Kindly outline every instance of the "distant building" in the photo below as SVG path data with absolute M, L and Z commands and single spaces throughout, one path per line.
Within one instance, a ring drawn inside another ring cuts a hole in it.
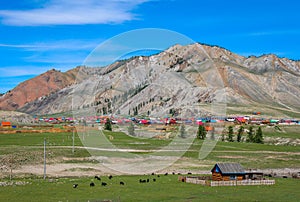
M 3 121 L 1 123 L 1 127 L 6 128 L 11 128 L 12 127 L 11 122 L 7 122 Z

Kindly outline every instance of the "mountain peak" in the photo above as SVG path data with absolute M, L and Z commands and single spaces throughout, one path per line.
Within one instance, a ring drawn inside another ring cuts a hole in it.
M 91 108 L 99 114 L 115 113 L 118 108 L 119 113 L 128 115 L 128 112 L 133 112 L 133 108 L 139 107 L 140 113 L 149 113 L 153 115 L 163 114 L 170 110 L 180 111 L 186 106 L 199 106 L 212 104 L 217 99 L 223 96 L 221 92 L 226 92 L 226 104 L 234 106 L 242 106 L 250 110 L 257 106 L 262 106 L 270 111 L 274 111 L 274 106 L 282 111 L 300 108 L 300 90 L 299 82 L 300 69 L 299 62 L 277 57 L 271 54 L 258 57 L 243 57 L 221 47 L 197 43 L 184 46 L 177 44 L 156 55 L 133 57 L 129 59 L 118 61 L 103 68 L 78 67 L 65 73 L 55 70 L 51 70 L 25 82 L 0 98 L 0 108 L 13 110 L 17 109 L 29 113 L 58 113 L 72 110 L 71 104 L 76 90 L 80 90 L 78 102 L 72 107 L 76 109 Z M 207 111 L 205 113 L 211 114 L 213 112 Z

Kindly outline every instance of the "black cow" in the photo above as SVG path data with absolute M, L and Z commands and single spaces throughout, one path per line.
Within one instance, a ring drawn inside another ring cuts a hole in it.
M 77 188 L 78 186 L 78 184 L 73 184 L 73 188 Z
M 152 175 L 155 175 L 155 173 L 152 173 Z
M 97 176 L 93 177 L 98 180 L 101 180 L 101 178 Z
M 147 179 L 147 183 L 151 180 Z
M 188 172 L 188 175 L 192 175 L 192 173 L 190 172 Z
M 111 175 L 110 174 L 108 178 L 111 179 L 114 177 Z
M 154 177 L 153 182 L 156 182 L 156 179 Z
M 125 183 L 121 181 L 120 180 L 120 185 L 125 185 Z
M 90 185 L 90 187 L 94 187 L 95 186 L 94 182 L 91 182 Z
M 142 183 L 146 183 L 146 180 L 144 180 L 140 179 L 139 182 Z
M 101 185 L 103 186 L 107 186 L 107 183 L 106 182 L 102 182 Z
M 163 174 L 166 176 L 169 174 L 167 173 Z

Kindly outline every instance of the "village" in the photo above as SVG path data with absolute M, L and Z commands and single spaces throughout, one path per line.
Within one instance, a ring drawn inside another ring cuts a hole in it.
M 212 116 L 208 117 L 192 117 L 190 118 L 174 117 L 171 115 L 167 115 L 163 117 L 158 117 L 144 116 L 134 117 L 126 116 L 126 117 L 115 115 L 90 116 L 82 117 L 59 117 L 55 116 L 51 117 L 39 117 L 35 116 L 32 125 L 37 124 L 49 123 L 50 124 L 60 124 L 64 123 L 69 124 L 104 124 L 108 118 L 114 124 L 124 124 L 132 122 L 132 121 L 138 124 L 160 124 L 164 125 L 175 124 L 191 124 L 202 125 L 206 123 L 212 124 L 217 123 L 247 124 L 260 125 L 300 125 L 300 120 L 296 119 L 286 118 L 280 118 L 264 117 L 258 112 L 253 112 L 253 115 L 242 115 L 223 117 L 216 117 Z M 16 125 L 2 118 L 2 122 L 0 123 L 3 128 L 16 128 Z

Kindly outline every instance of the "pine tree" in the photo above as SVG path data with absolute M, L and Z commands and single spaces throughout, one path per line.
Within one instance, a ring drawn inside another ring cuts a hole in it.
M 106 120 L 106 122 L 104 126 L 104 130 L 107 130 L 112 131 L 112 126 L 111 121 L 108 117 Z
M 185 126 L 183 123 L 180 127 L 180 136 L 181 138 L 185 138 L 186 136 Z
M 258 128 L 255 135 L 254 140 L 255 143 L 259 143 L 263 144 L 263 135 L 261 127 L 258 127 Z
M 234 127 L 230 126 L 228 128 L 228 136 L 227 140 L 230 142 L 231 142 L 235 141 L 233 139 L 233 128 Z
M 221 137 L 221 141 L 223 141 L 224 143 L 225 139 L 225 134 L 226 133 L 222 132 Z
M 107 113 L 107 108 L 105 107 L 102 108 L 103 115 L 106 115 Z
M 254 135 L 253 132 L 254 134 L 253 127 L 253 126 L 250 126 L 248 133 L 247 142 L 254 142 Z
M 135 136 L 135 130 L 133 122 L 130 122 L 130 125 L 128 127 L 128 134 L 132 136 Z
M 204 126 L 200 125 L 198 127 L 197 136 L 198 138 L 204 140 L 206 137 L 206 132 Z
M 237 142 L 241 142 L 243 133 L 244 131 L 244 127 L 242 126 L 241 125 L 238 131 L 237 138 Z
M 211 130 L 211 134 L 210 138 L 211 140 L 215 140 L 215 130 L 214 126 L 212 132 Z
M 137 116 L 138 114 L 138 107 L 136 107 L 132 110 L 134 110 L 134 114 L 132 115 Z

